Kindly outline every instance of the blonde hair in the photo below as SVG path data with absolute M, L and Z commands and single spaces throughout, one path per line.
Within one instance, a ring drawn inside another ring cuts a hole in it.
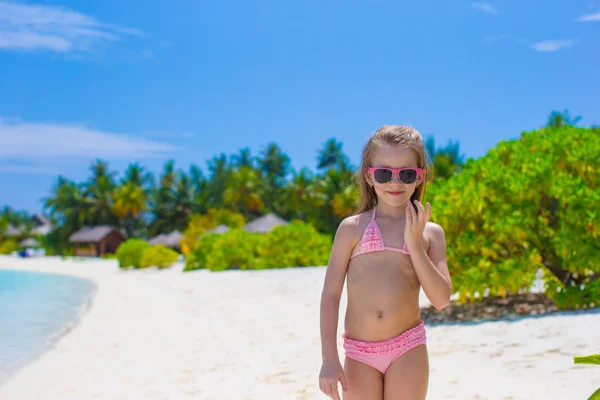
M 365 176 L 368 168 L 371 166 L 372 157 L 376 149 L 383 145 L 390 145 L 405 146 L 410 148 L 416 153 L 418 167 L 426 170 L 426 178 L 416 188 L 411 197 L 411 202 L 416 199 L 422 202 L 425 196 L 427 181 L 429 178 L 432 167 L 425 149 L 421 135 L 416 129 L 407 126 L 385 125 L 380 128 L 372 135 L 363 148 L 361 162 L 355 176 L 359 186 L 361 194 L 361 200 L 356 215 L 374 208 L 378 202 L 377 195 L 374 188 L 370 186 Z

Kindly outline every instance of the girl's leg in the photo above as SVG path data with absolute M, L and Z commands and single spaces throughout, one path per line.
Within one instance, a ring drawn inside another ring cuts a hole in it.
M 385 374 L 384 383 L 384 400 L 425 400 L 427 392 L 429 377 L 429 360 L 426 345 L 420 345 L 403 354 L 390 365 Z
M 345 357 L 344 369 L 349 391 L 342 393 L 342 400 L 383 400 L 383 374 L 376 369 L 368 365 L 350 358 Z

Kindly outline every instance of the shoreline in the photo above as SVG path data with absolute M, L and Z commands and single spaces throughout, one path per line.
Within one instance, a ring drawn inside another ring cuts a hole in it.
M 85 299 L 79 306 L 75 315 L 54 331 L 49 333 L 44 342 L 39 344 L 35 349 L 31 350 L 16 360 L 10 365 L 3 375 L 0 375 L 0 388 L 23 368 L 41 358 L 44 354 L 52 350 L 56 344 L 82 323 L 84 318 L 91 308 L 98 289 L 97 283 L 91 279 L 87 278 L 83 278 L 74 274 L 46 271 L 35 268 L 14 268 L 8 267 L 3 264 L 3 259 L 9 259 L 12 257 L 0 256 L 0 270 L 13 271 L 20 271 L 33 273 L 66 276 L 85 280 L 91 283 L 91 288 Z
M 37 398 L 42 391 L 47 400 L 132 398 L 139 399 L 328 399 L 318 390 L 318 375 L 320 367 L 319 299 L 325 268 L 308 267 L 258 271 L 234 271 L 215 273 L 205 270 L 181 274 L 182 264 L 177 264 L 170 269 L 119 270 L 115 260 L 64 261 L 59 258 L 14 259 L 0 256 L 0 268 L 64 274 L 91 279 L 96 284 L 96 291 L 88 310 L 76 326 L 63 334 L 49 350 L 19 370 L 0 387 L 0 399 L 15 400 Z M 577 314 L 546 315 L 538 318 L 525 317 L 516 321 L 493 321 L 447 325 L 434 323 L 427 327 L 431 374 L 428 399 L 553 399 L 589 397 L 600 381 L 600 367 L 573 364 L 572 356 L 598 353 L 600 346 L 600 313 L 581 311 Z M 344 294 L 341 301 L 339 323 L 342 327 L 346 299 Z M 341 341 L 338 337 L 339 354 L 342 361 Z
M 0 387 L 7 382 L 21 369 L 34 362 L 55 346 L 57 342 L 67 335 L 71 331 L 81 324 L 83 319 L 90 309 L 97 291 L 97 284 L 92 280 L 80 277 L 70 274 L 59 273 L 28 269 L 24 271 L 20 268 L 5 268 L 0 265 L 0 270 L 9 271 L 22 271 L 27 273 L 53 275 L 73 278 L 87 281 L 90 285 L 90 289 L 87 293 L 85 299 L 77 306 L 77 310 L 74 315 L 57 328 L 44 337 L 44 341 L 37 344 L 34 349 L 30 350 L 9 364 L 0 376 Z

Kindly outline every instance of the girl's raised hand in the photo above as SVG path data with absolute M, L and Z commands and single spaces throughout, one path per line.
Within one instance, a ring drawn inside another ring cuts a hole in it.
M 405 242 L 405 243 L 409 249 L 413 249 L 422 244 L 423 231 L 431 215 L 431 207 L 429 202 L 426 203 L 427 212 L 418 200 L 414 200 L 417 211 L 412 206 L 409 201 L 406 208 Z

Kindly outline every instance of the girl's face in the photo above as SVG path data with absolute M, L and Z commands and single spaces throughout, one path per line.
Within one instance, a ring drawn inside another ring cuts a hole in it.
M 411 148 L 402 146 L 387 145 L 378 147 L 374 152 L 371 161 L 371 170 L 367 169 L 365 173 L 368 184 L 373 186 L 378 197 L 378 200 L 392 207 L 404 207 L 410 199 L 415 190 L 416 186 L 422 182 L 425 172 L 424 170 L 418 171 L 414 171 L 408 170 L 393 174 L 392 178 L 386 183 L 380 183 L 389 177 L 389 171 L 381 171 L 375 172 L 372 168 L 388 168 L 393 169 L 414 168 L 418 168 L 417 156 Z M 409 182 L 414 179 L 413 183 L 404 183 Z

